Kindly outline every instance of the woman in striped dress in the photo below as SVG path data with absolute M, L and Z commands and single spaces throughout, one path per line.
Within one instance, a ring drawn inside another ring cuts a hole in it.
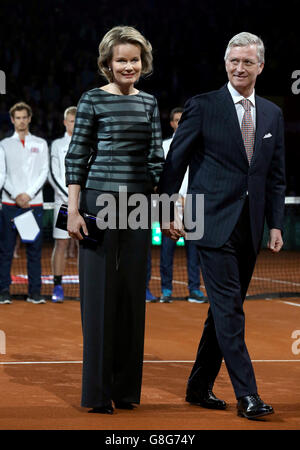
M 152 72 L 152 46 L 135 28 L 123 26 L 111 29 L 104 37 L 99 46 L 98 67 L 109 83 L 84 93 L 78 104 L 74 131 L 65 162 L 69 196 L 68 207 L 68 230 L 70 236 L 80 240 L 79 271 L 83 345 L 82 406 L 92 408 L 90 412 L 113 414 L 114 408 L 133 409 L 134 404 L 140 404 L 144 342 L 147 255 L 150 243 L 151 227 L 134 229 L 118 226 L 119 216 L 115 217 L 118 225 L 104 230 L 96 244 L 83 237 L 87 230 L 78 208 L 97 216 L 100 207 L 96 205 L 99 194 L 111 195 L 119 208 L 120 192 L 131 194 L 144 194 L 148 199 L 157 186 L 164 162 L 158 106 L 155 97 L 134 87 L 141 75 Z M 131 207 L 125 212 L 127 217 Z

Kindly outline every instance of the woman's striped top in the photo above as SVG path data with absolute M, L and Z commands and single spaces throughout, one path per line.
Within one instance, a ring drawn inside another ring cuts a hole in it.
M 164 162 L 164 155 L 162 145 L 161 128 L 158 107 L 155 97 L 142 91 L 135 95 L 118 95 L 109 93 L 99 88 L 95 88 L 84 93 L 78 104 L 74 129 L 70 145 L 65 159 L 66 173 L 66 184 L 79 184 L 83 188 L 97 189 L 103 191 L 119 191 L 120 186 L 126 186 L 128 192 L 137 192 L 150 193 L 158 183 Z

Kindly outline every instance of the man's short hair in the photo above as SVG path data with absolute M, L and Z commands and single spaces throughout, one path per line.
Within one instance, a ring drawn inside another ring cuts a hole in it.
M 9 113 L 12 118 L 14 118 L 14 115 L 16 111 L 19 111 L 26 110 L 29 117 L 32 117 L 32 110 L 30 106 L 24 102 L 18 102 L 10 108 Z
M 185 110 L 181 107 L 176 107 L 172 109 L 170 115 L 170 121 L 173 121 L 174 119 L 174 115 L 177 113 L 183 113 L 183 110 Z
M 77 108 L 76 106 L 71 106 L 67 108 L 64 112 L 64 119 L 66 119 L 69 114 L 76 116 Z
M 264 58 L 265 50 L 263 42 L 259 37 L 253 34 L 246 32 L 241 32 L 233 37 L 229 42 L 226 49 L 224 58 L 226 62 L 228 55 L 232 47 L 240 47 L 252 45 L 256 45 L 257 47 L 257 56 L 259 64 L 264 63 Z

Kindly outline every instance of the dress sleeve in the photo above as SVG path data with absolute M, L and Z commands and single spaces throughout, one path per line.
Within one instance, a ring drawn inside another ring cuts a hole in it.
M 150 147 L 148 155 L 148 159 L 147 164 L 148 168 L 153 184 L 153 186 L 157 186 L 162 172 L 164 161 L 164 153 L 162 145 L 162 136 L 160 118 L 159 111 L 156 98 L 151 122 L 151 128 L 152 130 Z
M 96 145 L 95 134 L 94 136 L 95 122 L 95 114 L 92 101 L 88 92 L 85 92 L 82 96 L 78 104 L 77 109 L 74 130 L 67 154 L 65 158 L 66 178 L 66 187 L 70 184 L 79 184 L 84 188 L 88 173 L 90 157 L 94 150 Z

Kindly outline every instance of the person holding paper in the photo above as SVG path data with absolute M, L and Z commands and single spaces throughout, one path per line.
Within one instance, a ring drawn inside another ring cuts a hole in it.
M 32 135 L 29 130 L 32 114 L 31 107 L 25 103 L 19 102 L 10 109 L 10 116 L 16 132 L 10 137 L 3 139 L 0 143 L 0 148 L 4 155 L 6 168 L 6 175 L 2 195 L 2 228 L 0 262 L 0 303 L 11 303 L 11 298 L 9 290 L 11 279 L 10 273 L 17 233 L 13 220 L 17 216 L 31 209 L 40 230 L 34 241 L 26 243 L 28 282 L 28 294 L 27 301 L 36 304 L 45 303 L 45 299 L 41 294 L 41 260 L 42 238 L 43 198 L 42 188 L 47 178 L 48 170 L 48 149 L 47 142 L 42 138 Z

